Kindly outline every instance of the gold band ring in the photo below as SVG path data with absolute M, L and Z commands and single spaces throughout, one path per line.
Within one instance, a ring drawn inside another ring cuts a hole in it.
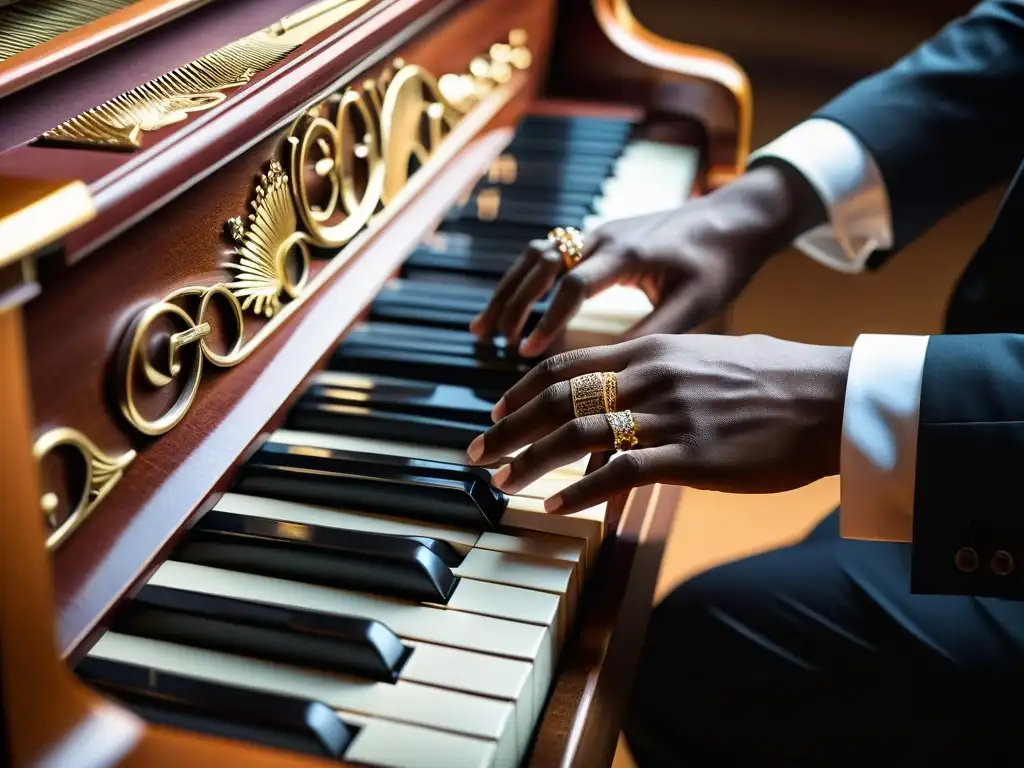
M 615 451 L 621 451 L 630 450 L 638 445 L 637 428 L 636 420 L 630 410 L 606 413 L 606 419 L 613 433 Z
M 585 416 L 609 413 L 616 410 L 617 390 L 616 373 L 606 372 L 584 374 L 570 379 L 570 385 L 575 418 L 581 418 Z
M 556 227 L 548 233 L 548 240 L 552 242 L 560 253 L 567 269 L 572 269 L 582 260 L 583 244 L 583 235 L 574 227 Z

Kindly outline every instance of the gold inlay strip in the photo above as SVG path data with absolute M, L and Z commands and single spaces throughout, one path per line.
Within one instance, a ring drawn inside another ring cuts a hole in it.
M 135 3 L 140 0 L 23 0 L 14 4 L 0 8 L 0 62 L 51 40 L 60 35 L 74 30 Z
M 255 76 L 278 63 L 318 33 L 343 20 L 368 4 L 371 0 L 321 0 L 274 24 L 124 93 L 65 122 L 43 134 L 37 141 L 41 144 L 67 145 L 119 151 L 135 151 L 142 147 L 145 134 L 185 121 L 192 114 L 212 109 L 227 98 L 227 92 L 245 85 Z

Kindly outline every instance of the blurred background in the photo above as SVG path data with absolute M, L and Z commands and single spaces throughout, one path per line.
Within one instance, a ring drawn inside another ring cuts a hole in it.
M 975 4 L 967 0 L 816 0 L 717 0 L 711 3 L 688 3 L 677 0 L 630 0 L 635 15 L 645 26 L 666 37 L 718 50 L 735 58 L 751 78 L 754 98 L 754 148 L 760 146 L 808 116 L 817 107 L 859 79 L 889 65 Z M 992 192 L 949 217 L 876 274 L 854 276 L 838 274 L 794 251 L 782 253 L 767 265 L 734 306 L 728 324 L 731 333 L 761 333 L 813 343 L 850 345 L 860 332 L 931 333 L 940 330 L 943 309 L 957 277 L 991 224 L 1002 190 Z M 659 597 L 683 579 L 707 567 L 797 539 L 839 503 L 839 479 L 833 478 L 790 493 L 752 498 L 686 490 L 670 539 L 659 582 Z M 614 768 L 629 768 L 634 764 L 621 744 Z

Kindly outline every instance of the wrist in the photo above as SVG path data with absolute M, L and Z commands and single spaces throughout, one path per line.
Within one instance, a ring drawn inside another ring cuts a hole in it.
M 815 425 L 811 448 L 820 464 L 819 470 L 821 476 L 839 475 L 847 383 L 852 355 L 852 347 L 822 347 L 815 347 L 814 361 L 809 379 L 812 383 L 807 394 L 812 413 L 811 423 Z
M 801 235 L 827 221 L 827 213 L 815 190 L 799 172 L 785 163 L 766 160 L 753 167 L 735 181 L 730 191 L 742 206 L 751 234 L 757 237 L 773 252 L 783 249 Z

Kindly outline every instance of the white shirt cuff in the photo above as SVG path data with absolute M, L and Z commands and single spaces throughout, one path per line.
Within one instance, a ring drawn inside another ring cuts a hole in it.
M 841 498 L 840 531 L 844 538 L 907 542 L 912 541 L 917 442 L 921 388 L 928 336 L 862 335 L 857 340 L 853 349 L 846 391 L 841 456 Z
M 748 164 L 761 159 L 773 158 L 785 162 L 797 170 L 815 190 L 827 211 L 829 223 L 805 233 L 794 244 L 812 258 L 840 271 L 851 273 L 863 271 L 867 260 L 875 250 L 892 248 L 893 242 L 890 205 L 883 177 L 874 158 L 855 135 L 838 123 L 822 118 L 813 118 L 798 125 L 751 155 Z

